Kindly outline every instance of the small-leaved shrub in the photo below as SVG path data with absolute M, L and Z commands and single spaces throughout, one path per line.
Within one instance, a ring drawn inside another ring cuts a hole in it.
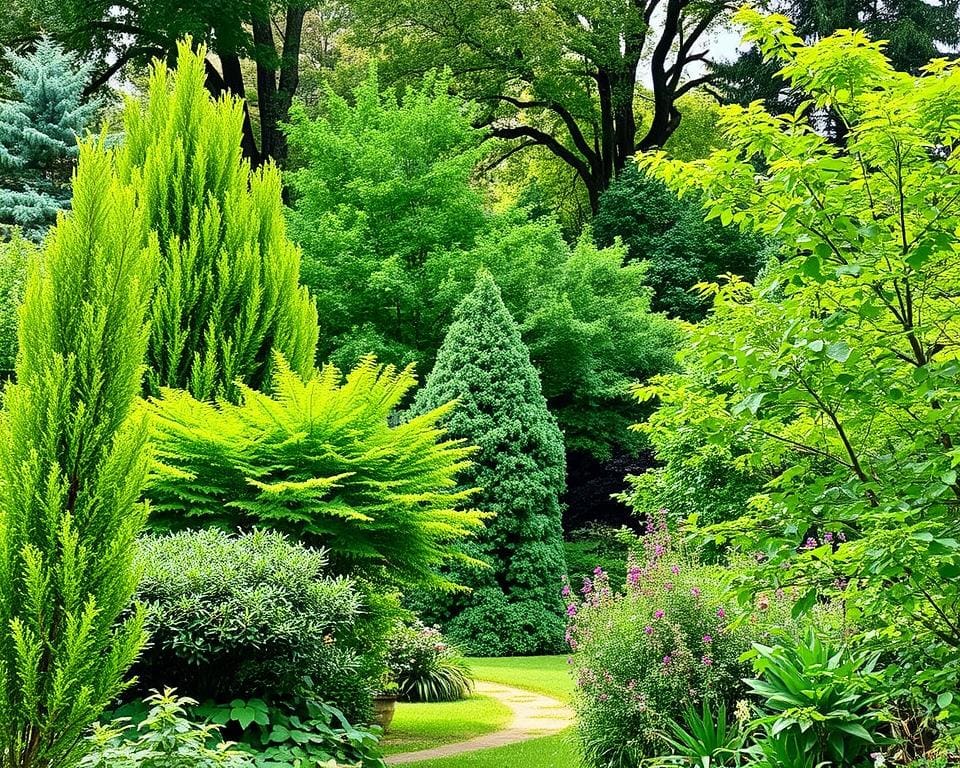
M 438 628 L 426 626 L 419 621 L 411 626 L 399 625 L 390 636 L 388 663 L 389 671 L 398 688 L 398 694 L 401 700 L 427 702 L 454 701 L 466 697 L 472 686 L 469 666 L 458 650 L 446 641 Z
M 724 600 L 718 570 L 693 564 L 671 550 L 665 523 L 661 520 L 645 537 L 646 563 L 630 562 L 624 593 L 614 593 L 606 574 L 599 567 L 592 579 L 584 579 L 581 599 L 574 596 L 570 586 L 565 587 L 570 621 L 567 638 L 572 650 L 576 684 L 574 704 L 579 720 L 579 732 L 587 765 L 599 768 L 634 768 L 644 759 L 668 753 L 669 747 L 662 734 L 668 731 L 670 720 L 682 720 L 687 706 L 723 705 L 730 709 L 743 694 L 742 678 L 747 669 L 738 658 L 750 648 L 746 631 L 730 626 L 736 610 Z
M 151 643 L 136 666 L 142 689 L 170 684 L 200 700 L 228 701 L 245 697 L 286 698 L 299 689 L 305 676 L 311 677 L 319 696 L 344 708 L 350 718 L 366 718 L 374 682 L 382 672 L 381 638 L 387 634 L 376 611 L 371 613 L 356 584 L 348 578 L 327 576 L 324 553 L 289 541 L 279 533 L 260 530 L 236 536 L 212 529 L 141 539 L 138 560 L 143 573 L 136 597 L 145 607 Z

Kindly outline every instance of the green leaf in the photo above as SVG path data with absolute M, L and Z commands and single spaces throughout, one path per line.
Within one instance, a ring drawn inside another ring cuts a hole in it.
M 851 351 L 850 345 L 843 341 L 838 341 L 830 344 L 827 348 L 826 353 L 828 357 L 838 362 L 843 363 L 849 358 Z

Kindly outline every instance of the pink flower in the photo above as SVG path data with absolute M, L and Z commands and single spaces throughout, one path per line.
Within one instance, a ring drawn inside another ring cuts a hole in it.
M 664 617 L 665 613 L 662 609 L 657 609 L 654 613 L 654 619 L 660 619 Z
M 672 591 L 673 587 L 674 586 L 672 582 L 666 582 L 664 585 L 664 589 L 667 591 Z
M 602 567 L 598 566 L 594 569 L 594 572 L 595 576 L 600 576 L 604 574 Z
M 691 588 L 691 595 L 695 597 L 699 597 L 701 595 L 701 591 L 698 587 L 695 587 Z
M 570 603 L 567 607 L 567 614 L 570 618 L 577 614 L 577 607 L 575 603 Z
M 718 608 L 716 613 L 717 617 L 721 619 L 725 619 L 726 618 L 726 614 L 725 610 L 721 607 L 722 608 Z
M 568 597 L 571 593 L 571 589 L 570 589 L 569 585 L 565 584 L 562 589 L 560 594 L 564 597 Z
M 648 635 L 651 635 L 654 631 L 652 626 L 648 625 L 646 626 L 645 626 L 643 631 Z
M 671 572 L 675 575 L 679 574 L 680 570 L 678 565 L 673 565 L 671 568 Z
M 668 665 L 672 662 L 672 657 L 669 655 L 665 655 L 663 658 L 663 663 L 664 665 Z
M 705 655 L 704 655 L 701 660 L 703 665 L 706 666 L 712 666 L 713 661 L 712 660 L 709 656 Z
M 660 544 L 656 544 L 654 548 L 654 554 L 658 557 L 663 555 L 666 551 L 664 546 Z
M 708 635 L 704 635 L 702 639 L 703 643 L 707 644 L 711 644 L 713 642 L 713 638 L 711 635 L 707 634 Z

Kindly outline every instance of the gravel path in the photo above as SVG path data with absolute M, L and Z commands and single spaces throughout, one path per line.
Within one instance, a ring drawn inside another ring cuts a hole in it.
M 397 754 L 384 758 L 387 765 L 395 765 L 419 762 L 512 744 L 543 736 L 554 734 L 572 725 L 574 717 L 573 713 L 567 705 L 553 698 L 504 685 L 481 681 L 476 683 L 476 693 L 498 699 L 512 710 L 513 717 L 509 725 L 504 729 L 468 740 L 425 750 Z

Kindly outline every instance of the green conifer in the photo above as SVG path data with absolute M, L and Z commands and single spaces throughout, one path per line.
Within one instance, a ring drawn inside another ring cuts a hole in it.
M 416 399 L 413 411 L 420 414 L 456 399 L 459 404 L 444 424 L 449 434 L 478 447 L 471 466 L 460 478 L 464 485 L 481 489 L 472 502 L 480 511 L 497 515 L 466 553 L 489 564 L 489 569 L 456 575 L 453 580 L 474 588 L 470 595 L 431 599 L 427 614 L 445 624 L 449 635 L 475 653 L 487 655 L 527 654 L 560 650 L 564 628 L 560 592 L 565 571 L 559 498 L 565 485 L 565 457 L 562 433 L 546 405 L 540 382 L 516 324 L 506 307 L 491 275 L 482 272 L 472 292 L 460 304 L 438 354 L 434 369 Z
M 32 54 L 19 55 L 10 50 L 4 55 L 12 71 L 13 90 L 19 97 L 14 100 L 0 100 L 0 224 L 19 225 L 27 236 L 38 241 L 56 219 L 57 211 L 68 207 L 70 199 L 70 181 L 77 150 L 77 139 L 89 125 L 99 105 L 83 99 L 83 91 L 90 74 L 90 65 L 80 65 L 77 59 L 47 38 L 41 38 Z
M 197 399 L 238 398 L 237 380 L 257 390 L 268 384 L 273 350 L 280 352 L 293 370 L 302 375 L 312 374 L 318 333 L 316 308 L 305 287 L 299 286 L 300 252 L 286 236 L 279 171 L 270 163 L 253 172 L 241 152 L 243 109 L 240 100 L 229 98 L 213 101 L 205 88 L 205 49 L 192 50 L 188 40 L 179 45 L 176 71 L 157 61 L 152 68 L 146 105 L 130 99 L 122 117 L 125 139 L 118 159 L 121 177 L 142 195 L 151 227 L 158 234 L 162 255 L 160 277 L 152 304 L 151 335 L 147 358 L 149 390 L 156 395 L 162 386 L 189 390 Z
M 0 767 L 5 768 L 49 768 L 74 765 L 83 749 L 83 732 L 124 686 L 124 676 L 145 640 L 141 614 L 119 620 L 129 606 L 137 581 L 133 560 L 136 538 L 145 524 L 146 508 L 139 500 L 147 472 L 147 424 L 137 405 L 148 335 L 147 308 L 160 254 L 134 190 L 117 178 L 112 155 L 102 139 L 81 145 L 71 213 L 61 216 L 49 238 L 43 260 L 31 267 L 20 317 L 16 383 L 6 389 L 0 420 Z

